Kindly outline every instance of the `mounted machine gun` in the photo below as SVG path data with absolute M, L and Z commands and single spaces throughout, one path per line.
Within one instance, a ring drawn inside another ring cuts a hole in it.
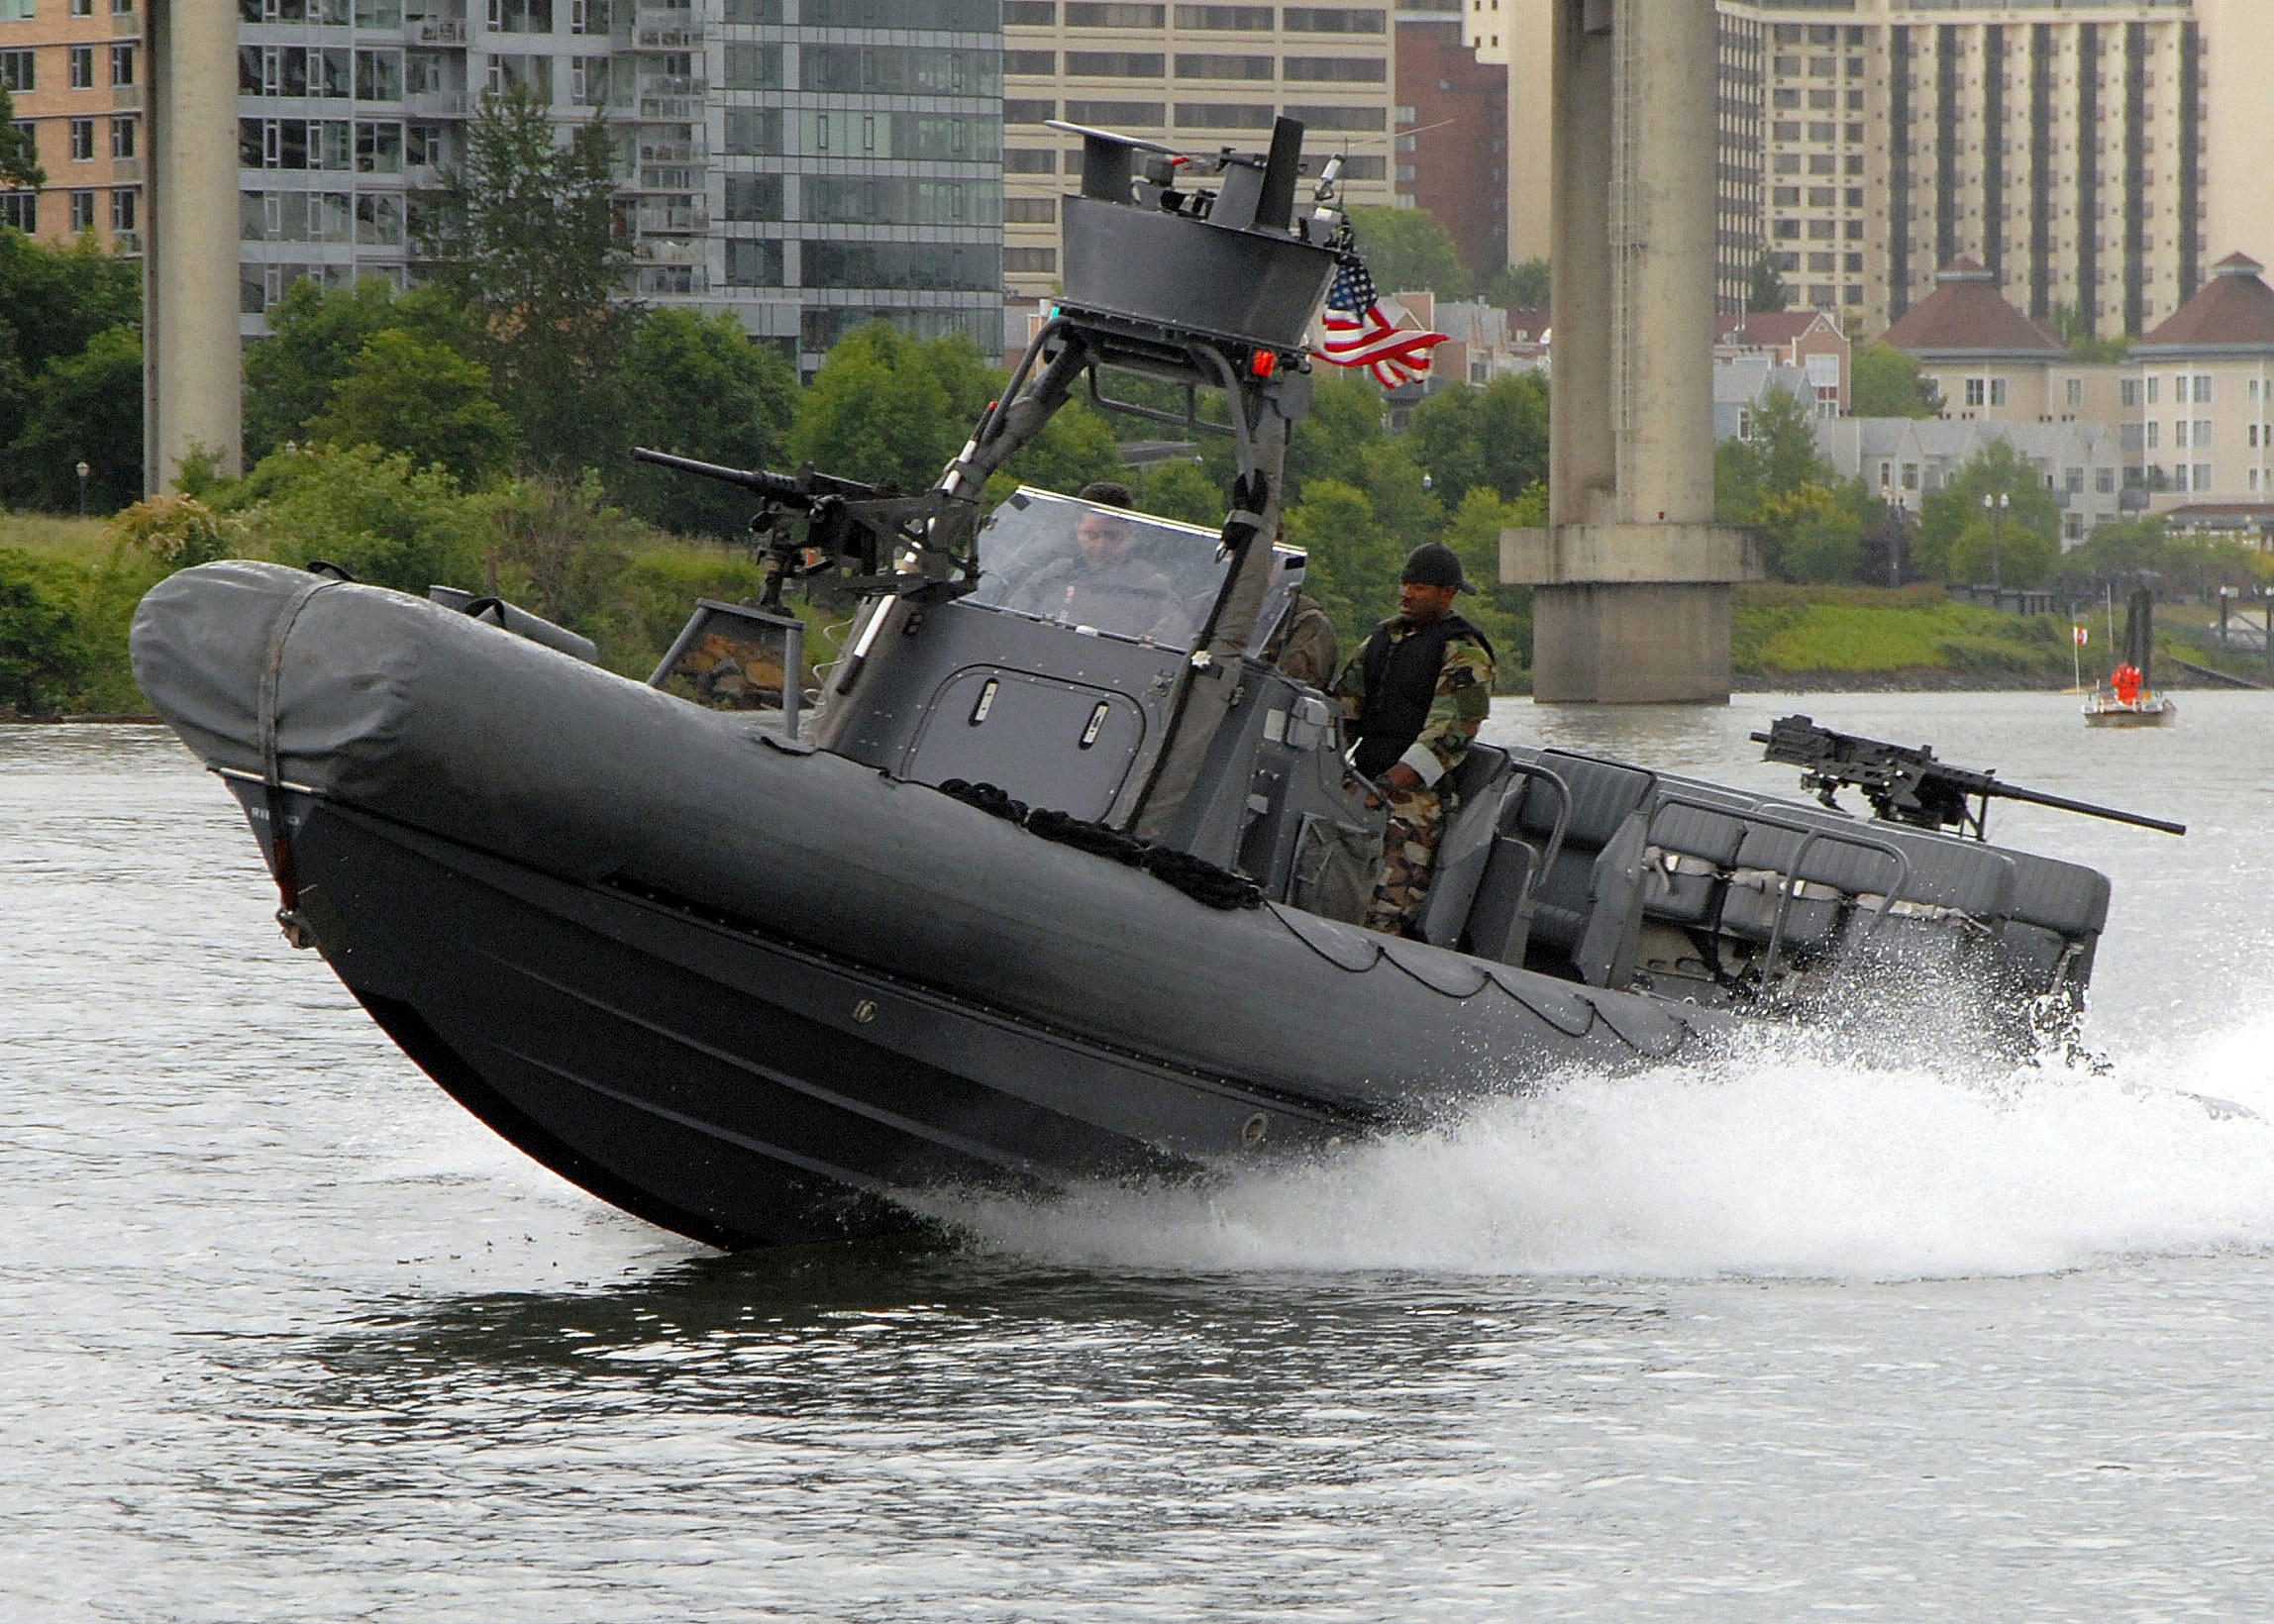
M 1987 803 L 1992 797 L 2021 801 L 2184 836 L 2186 826 L 2000 782 L 1991 771 L 1962 768 L 1935 760 L 1931 747 L 1905 747 L 1821 728 L 1804 714 L 1777 719 L 1769 733 L 1751 733 L 1750 739 L 1767 747 L 1764 760 L 1802 766 L 1804 787 L 1814 791 L 1820 803 L 1837 811 L 1836 790 L 1849 784 L 1860 788 L 1878 819 L 1928 829 L 1953 828 L 1984 840 Z

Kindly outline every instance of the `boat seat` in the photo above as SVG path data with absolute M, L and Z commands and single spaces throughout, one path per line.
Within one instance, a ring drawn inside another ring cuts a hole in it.
M 1540 872 L 1534 890 L 1535 907 L 1530 936 L 1532 945 L 1557 951 L 1568 958 L 1580 944 L 1594 906 L 1597 859 L 1652 790 L 1654 774 L 1622 764 L 1556 749 L 1538 752 L 1536 764 L 1553 772 L 1569 786 L 1571 799 L 1562 847 Z M 1555 795 L 1536 781 L 1527 784 L 1515 809 L 1515 832 L 1537 851 L 1543 851 L 1558 812 Z
M 1639 808 L 1625 819 L 1596 859 L 1591 877 L 1591 904 L 1585 925 L 1570 957 L 1582 979 L 1592 985 L 1623 989 L 1633 978 L 1643 917 L 1644 855 L 1649 819 Z
M 1790 824 L 1755 823 L 1748 829 L 1725 887 L 1720 920 L 1723 931 L 1742 939 L 1766 944 L 1775 938 L 1791 949 L 1818 949 L 1833 941 L 1845 910 L 1859 892 L 1885 893 L 1897 881 L 1902 864 L 1886 852 L 1867 842 L 1879 838 L 1851 828 L 1846 820 L 1812 819 L 1794 809 Z M 1789 883 L 1793 895 L 1788 907 L 1781 901 Z M 1785 906 L 1781 937 L 1777 925 L 1780 906 Z
M 1955 966 L 1991 938 L 2014 889 L 2016 866 L 2007 855 L 1973 843 L 1906 836 L 1900 831 L 1883 831 L 1912 860 L 1901 895 L 1889 899 L 1882 888 L 1859 893 L 1847 926 L 1851 947 L 1870 943 L 1869 951 L 1914 967 Z
M 1680 800 L 1661 795 L 1651 810 L 1643 855 L 1642 905 L 1646 917 L 1683 926 L 1709 926 L 1717 917 L 1723 885 L 1735 862 L 1747 830 L 1741 811 L 1746 804 L 1731 796 L 1725 810 L 1702 804 L 1706 797 L 1683 790 Z
M 1439 947 L 1457 947 L 1492 856 L 1505 803 L 1516 787 L 1515 772 L 1507 752 L 1496 746 L 1473 742 L 1460 762 L 1446 774 L 1441 786 L 1451 793 L 1453 806 L 1440 841 L 1416 926 L 1421 939 Z
M 2015 868 L 2015 883 L 2005 905 L 2006 919 L 1993 944 L 1992 959 L 2011 985 L 2031 994 L 2051 991 L 2063 977 L 2078 983 L 2089 973 L 2094 948 L 2107 916 L 2111 888 L 2107 876 L 2080 865 L 2019 852 L 2007 854 Z

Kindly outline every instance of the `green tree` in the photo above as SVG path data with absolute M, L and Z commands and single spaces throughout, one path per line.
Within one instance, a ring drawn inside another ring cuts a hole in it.
M 1505 265 L 1496 272 L 1487 284 L 1483 295 L 1485 302 L 1506 308 L 1547 308 L 1551 301 L 1552 276 L 1550 263 L 1546 258 L 1536 257 L 1519 263 Z
M 307 426 L 310 436 L 344 445 L 365 444 L 407 455 L 414 463 L 442 465 L 465 486 L 477 485 L 506 468 L 518 444 L 514 425 L 490 395 L 488 369 L 443 345 L 425 342 L 390 328 L 372 335 L 347 375 L 334 388 L 329 409 Z
M 1810 408 L 1796 395 L 1774 387 L 1766 392 L 1753 416 L 1750 436 L 1722 442 L 1716 449 L 1716 495 L 1720 521 L 1729 524 L 1752 524 L 1760 521 L 1763 502 L 1767 497 L 1789 495 L 1807 485 L 1830 488 L 1838 483 L 1838 476 L 1816 448 Z
M 138 499 L 143 488 L 143 350 L 137 329 L 121 325 L 95 335 L 81 353 L 50 361 L 41 371 L 0 479 L 0 494 L 53 511 L 68 511 L 79 502 L 81 486 L 75 467 L 82 460 L 90 467 L 84 493 L 90 509 L 109 513 Z
M 1497 676 L 1503 691 L 1513 688 L 1520 669 L 1530 666 L 1532 639 L 1531 594 L 1528 587 L 1499 585 L 1499 547 L 1501 530 L 1546 523 L 1544 481 L 1513 502 L 1481 485 L 1469 490 L 1447 522 L 1443 540 L 1462 558 L 1465 575 L 1478 590 L 1474 597 L 1464 595 L 1458 605 L 1460 612 L 1487 634 L 1497 653 Z
M 1127 472 L 1111 426 L 1101 414 L 1076 399 L 1062 406 L 1032 443 L 1015 455 L 988 482 L 988 502 L 1005 499 L 1020 483 L 1071 494 L 1092 480 L 1125 479 Z
M 0 712 L 47 716 L 59 706 L 79 673 L 80 646 L 69 587 L 52 564 L 20 550 L 0 549 Z
M 1530 372 L 1499 376 L 1481 388 L 1455 387 L 1434 392 L 1414 409 L 1410 433 L 1416 458 L 1431 475 L 1435 491 L 1445 503 L 1457 508 L 1473 488 L 1483 486 L 1508 501 L 1547 475 L 1550 389 L 1545 374 Z
M 1362 489 L 1341 479 L 1321 477 L 1308 482 L 1299 501 L 1285 512 L 1286 541 L 1308 555 L 1307 585 L 1335 622 L 1345 650 L 1355 650 L 1373 624 L 1395 610 L 1397 581 L 1404 552 L 1377 520 L 1372 502 Z
M 729 467 L 777 467 L 798 395 L 794 368 L 776 347 L 749 340 L 736 317 L 723 312 L 706 319 L 682 308 L 664 308 L 647 311 L 631 332 L 621 363 L 622 391 L 631 413 L 633 443 Z M 753 507 L 748 493 L 717 482 L 626 461 L 610 480 L 629 511 L 677 532 L 739 535 Z
M 614 232 L 615 144 L 599 112 L 560 142 L 546 104 L 520 86 L 506 96 L 484 95 L 466 129 L 465 164 L 448 173 L 420 234 L 420 250 L 432 259 L 432 280 L 470 317 L 468 355 L 489 367 L 498 398 L 520 430 L 529 456 L 541 470 L 607 465 L 620 454 L 624 406 L 618 360 L 635 312 L 619 299 L 630 262 Z
M 1751 313 L 1774 313 L 1788 309 L 1792 299 L 1791 291 L 1778 269 L 1773 255 L 1764 253 L 1753 265 L 1746 300 L 1746 312 Z
M 2036 587 L 2045 583 L 2060 557 L 2056 541 L 2036 528 L 2010 522 L 1996 523 L 1975 513 L 1949 542 L 1944 577 L 1950 581 L 1989 582 L 1995 580 L 2007 587 Z
M 508 480 L 471 498 L 467 507 L 487 520 L 488 564 L 494 568 L 500 594 L 544 617 L 598 639 L 609 629 L 611 600 L 642 535 L 639 522 L 607 502 L 603 482 L 595 470 L 586 470 L 572 483 L 531 477 Z
M 1942 403 L 1932 384 L 1923 374 L 1914 356 L 1884 343 L 1872 343 L 1854 351 L 1851 365 L 1850 412 L 1856 417 L 1900 417 L 1920 419 L 1938 416 Z
M 1864 501 L 1860 481 L 1849 481 L 1835 488 L 1813 483 L 1764 495 L 1757 521 L 1771 573 L 1780 579 L 1797 582 L 1830 583 L 1856 580 L 1863 562 Z
M 484 565 L 493 529 L 485 515 L 463 498 L 453 477 L 441 467 L 416 465 L 407 456 L 360 445 L 275 453 L 246 477 L 237 493 L 244 522 L 265 556 L 297 566 L 322 558 L 346 567 L 359 579 L 421 594 L 433 583 L 475 589 L 485 580 Z
M 0 230 L 0 451 L 16 442 L 41 392 L 40 375 L 51 362 L 80 355 L 98 333 L 139 324 L 141 313 L 140 265 L 99 249 L 87 235 L 60 246 L 39 243 L 14 230 Z M 0 494 L 23 502 L 37 482 L 26 476 L 11 478 L 0 468 Z
M 251 346 L 245 356 L 245 451 L 250 463 L 257 463 L 286 442 L 308 440 L 311 423 L 330 408 L 334 390 L 347 377 L 375 334 L 393 329 L 429 343 L 446 344 L 464 354 L 469 339 L 462 313 L 439 290 L 420 288 L 399 296 L 386 279 L 370 276 L 360 279 L 353 289 L 326 289 L 308 277 L 295 280 L 267 313 L 271 333 Z
M 1426 210 L 1381 206 L 1358 206 L 1349 211 L 1358 252 L 1378 287 L 1385 293 L 1425 289 L 1447 298 L 1465 298 L 1473 282 L 1462 263 L 1452 238 Z
M 2059 511 L 2053 496 L 2030 465 L 2024 462 L 2006 439 L 1990 441 L 1978 455 L 1954 472 L 1943 488 L 1925 495 L 1913 539 L 1913 566 L 1923 577 L 1945 581 L 1987 579 L 1988 542 L 1981 548 L 1982 574 L 1973 575 L 1974 555 L 1960 546 L 1961 537 L 1975 524 L 1987 520 L 1982 498 L 2004 496 L 2008 503 L 1998 524 L 2001 559 L 2006 553 L 2005 543 L 2025 532 L 2040 536 L 2058 555 Z
M 798 396 L 788 437 L 789 457 L 843 477 L 895 485 L 905 493 L 929 488 L 961 448 L 988 398 L 987 375 L 970 340 L 955 336 L 929 341 L 914 341 L 886 322 L 877 320 L 848 335 L 831 350 L 819 371 Z
M 1292 428 L 1285 459 L 1286 503 L 1298 500 L 1307 482 L 1314 478 L 1352 479 L 1363 448 L 1386 439 L 1384 396 L 1372 378 L 1347 369 L 1320 367 L 1316 376 L 1311 411 Z M 1203 446 L 1204 461 L 1219 490 L 1228 491 L 1236 468 L 1228 440 L 1212 436 Z
M 0 86 L 0 185 L 23 188 L 37 188 L 46 185 L 46 173 L 38 161 L 36 143 L 30 127 L 17 124 L 11 94 L 5 86 Z
M 1221 525 L 1228 510 L 1228 492 L 1192 461 L 1178 459 L 1153 464 L 1140 471 L 1137 492 L 1140 507 L 1145 511 L 1173 519 L 1213 528 Z

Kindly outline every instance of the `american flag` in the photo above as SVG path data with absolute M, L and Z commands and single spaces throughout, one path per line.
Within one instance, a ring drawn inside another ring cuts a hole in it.
M 1430 367 L 1430 351 L 1448 336 L 1423 330 L 1393 296 L 1382 295 L 1353 248 L 1346 242 L 1339 246 L 1338 269 L 1328 292 L 1323 315 L 1325 334 L 1321 354 L 1336 365 L 1368 367 L 1386 389 L 1420 380 Z

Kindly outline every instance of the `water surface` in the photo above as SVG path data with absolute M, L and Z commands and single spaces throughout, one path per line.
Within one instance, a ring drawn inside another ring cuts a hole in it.
M 2185 841 L 2016 805 L 1993 812 L 1995 835 L 2107 869 L 2118 887 L 2091 1022 L 2109 1072 L 2008 1071 L 1931 1033 L 1910 1055 L 1782 1042 L 1614 1083 L 1581 1076 L 1422 1136 L 1206 1190 L 1088 1190 L 1048 1208 L 942 1200 L 954 1240 L 719 1258 L 597 1204 L 504 1148 L 398 1056 L 312 956 L 289 952 L 234 804 L 160 729 L 0 727 L 0 1616 L 25 1620 L 1095 1619 L 2231 1619 L 2255 1615 L 2274 1582 L 2274 1505 L 2263 1461 L 2274 1422 L 2274 1000 L 2266 992 L 2274 694 L 2188 694 L 2176 729 L 2091 735 L 2057 695 L 1746 696 L 1726 710 L 1500 706 L 1494 734 L 1610 751 L 1793 793 L 1742 736 L 1792 708 L 2056 792 L 2189 821 Z M 2194 1094 L 2267 1113 L 2215 1115 Z

